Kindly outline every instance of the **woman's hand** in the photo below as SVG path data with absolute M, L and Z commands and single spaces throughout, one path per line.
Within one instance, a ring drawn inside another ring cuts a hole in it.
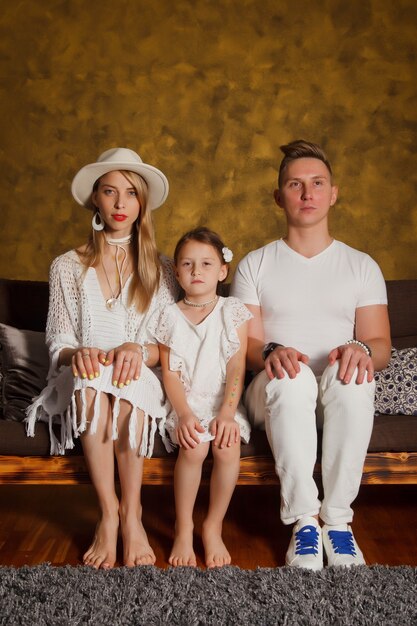
M 100 375 L 99 361 L 104 364 L 106 360 L 106 353 L 98 348 L 92 347 L 81 347 L 76 349 L 71 358 L 71 364 L 74 377 L 80 376 L 82 378 L 92 380 Z
M 129 385 L 132 380 L 138 380 L 140 375 L 143 358 L 142 348 L 139 344 L 127 342 L 118 347 L 111 350 L 107 353 L 105 363 L 106 366 L 114 364 L 113 375 L 113 385 L 122 388 L 126 385 Z

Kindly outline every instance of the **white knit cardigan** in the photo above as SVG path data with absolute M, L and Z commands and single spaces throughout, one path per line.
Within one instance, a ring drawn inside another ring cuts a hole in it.
M 64 370 L 69 370 L 64 366 L 58 367 L 59 354 L 63 348 L 74 348 L 92 345 L 92 315 L 84 284 L 85 269 L 74 249 L 54 259 L 50 269 L 50 284 L 49 306 L 46 329 L 46 342 L 50 356 L 50 365 L 46 387 L 27 409 L 27 436 L 34 436 L 35 432 L 34 427 L 37 420 L 48 421 L 51 440 L 51 454 L 64 454 L 66 448 L 73 448 L 72 435 L 78 436 L 86 427 L 85 421 L 78 427 L 76 423 L 75 406 L 72 388 L 69 395 L 68 383 L 64 386 L 67 390 L 61 393 L 62 387 L 57 386 L 57 379 Z M 133 303 L 128 309 L 125 329 L 126 341 L 144 344 L 156 341 L 148 330 L 149 319 L 158 310 L 176 301 L 178 293 L 178 286 L 175 279 L 172 261 L 161 256 L 162 277 L 159 289 L 153 298 L 148 310 L 144 313 L 139 313 Z M 54 422 L 61 422 L 61 442 L 56 437 L 52 428 Z M 147 457 L 153 447 L 153 442 L 145 442 L 141 451 L 147 449 Z M 117 438 L 117 427 L 114 427 L 115 438 Z M 156 426 L 152 430 L 154 435 Z

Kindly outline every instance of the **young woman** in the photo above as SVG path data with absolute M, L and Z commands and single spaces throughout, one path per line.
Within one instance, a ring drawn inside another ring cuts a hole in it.
M 73 437 L 80 437 L 91 478 L 97 494 L 101 513 L 93 541 L 83 558 L 85 564 L 98 568 L 111 568 L 116 560 L 116 544 L 120 525 L 123 542 L 123 564 L 130 566 L 153 563 L 155 558 L 142 525 L 140 497 L 143 457 L 152 455 L 154 435 L 158 425 L 161 429 L 166 416 L 166 403 L 160 382 L 152 369 L 159 362 L 159 351 L 147 329 L 149 318 L 156 309 L 175 301 L 176 283 L 171 263 L 157 253 L 150 211 L 164 203 L 168 193 L 168 181 L 161 171 L 143 162 L 133 150 L 116 147 L 101 154 L 96 162 L 81 168 L 72 182 L 72 193 L 77 203 L 93 210 L 92 229 L 88 244 L 59 256 L 52 264 L 50 274 L 50 297 L 46 336 L 51 362 L 47 386 L 28 410 L 28 435 L 33 436 L 36 419 L 49 421 L 52 454 L 64 454 L 65 449 L 73 447 Z M 121 491 L 120 503 L 115 490 L 115 456 L 117 462 Z M 53 423 L 61 424 L 60 441 L 53 430 Z
M 250 430 L 243 407 L 239 403 L 244 381 L 247 334 L 247 321 L 252 315 L 237 298 L 224 298 L 216 295 L 218 282 L 226 279 L 232 254 L 216 233 L 202 227 L 185 234 L 177 244 L 174 257 L 178 280 L 185 293 L 182 300 L 164 309 L 154 324 L 153 329 L 160 345 L 164 387 L 173 407 L 167 419 L 166 427 L 172 441 L 180 447 L 175 473 L 176 528 L 175 539 L 169 561 L 172 566 L 196 566 L 196 559 L 193 547 L 193 509 L 200 482 L 202 466 L 211 444 L 214 463 L 210 486 L 210 503 L 202 534 L 207 568 L 231 563 L 231 557 L 222 539 L 222 524 L 238 477 L 240 460 L 240 440 L 249 441 Z

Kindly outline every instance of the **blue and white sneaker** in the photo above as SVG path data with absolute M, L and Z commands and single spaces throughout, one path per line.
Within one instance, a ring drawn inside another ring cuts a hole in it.
M 293 567 L 305 568 L 311 570 L 318 571 L 323 568 L 323 551 L 321 529 L 317 520 L 314 517 L 304 516 L 294 526 L 291 540 L 286 555 L 286 565 Z
M 323 536 L 323 543 L 328 565 L 331 566 L 346 566 L 367 565 L 363 556 L 353 535 L 351 527 L 347 524 L 341 524 L 332 526 L 328 525 L 324 525 L 322 530 Z

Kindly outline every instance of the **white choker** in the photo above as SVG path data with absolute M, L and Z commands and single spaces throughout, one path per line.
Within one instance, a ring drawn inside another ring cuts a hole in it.
M 115 245 L 117 246 L 123 244 L 128 244 L 131 242 L 132 238 L 132 234 L 129 235 L 123 238 L 118 239 L 114 239 L 106 238 L 106 242 L 110 245 Z
M 185 297 L 183 298 L 183 302 L 187 305 L 192 307 L 201 308 L 205 307 L 216 302 L 217 298 L 217 294 L 212 300 L 201 303 L 194 303 L 190 301 Z

